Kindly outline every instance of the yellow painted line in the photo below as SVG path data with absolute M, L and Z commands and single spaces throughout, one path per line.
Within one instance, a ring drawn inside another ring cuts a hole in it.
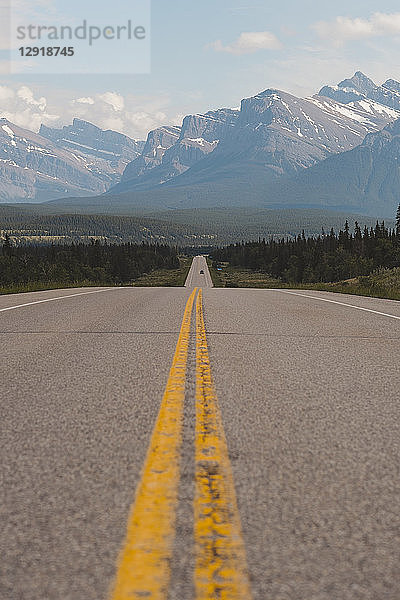
M 172 365 L 159 413 L 152 435 L 150 444 L 128 523 L 126 538 L 120 557 L 114 589 L 110 600 L 162 600 L 167 598 L 170 576 L 170 563 L 175 532 L 175 517 L 178 494 L 179 474 L 179 459 L 182 435 L 183 407 L 185 391 L 185 379 L 192 309 L 197 288 L 195 288 L 188 299 Z
M 251 593 L 247 570 L 245 551 L 229 456 L 216 394 L 212 379 L 204 321 L 201 290 L 199 290 L 196 305 L 196 430 L 195 450 L 196 470 L 196 493 L 194 505 L 196 557 L 195 574 L 196 600 L 251 600 Z

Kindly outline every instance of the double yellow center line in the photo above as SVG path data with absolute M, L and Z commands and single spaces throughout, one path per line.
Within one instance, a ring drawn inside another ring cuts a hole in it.
M 230 462 L 216 394 L 212 379 L 202 305 L 202 291 L 195 288 L 187 302 L 177 345 L 167 384 L 128 522 L 126 538 L 121 552 L 111 600 L 167 600 L 171 574 L 170 570 L 175 534 L 175 524 L 180 474 L 180 452 L 182 440 L 183 414 L 187 360 L 190 337 L 191 317 L 196 296 L 196 410 L 194 528 L 196 562 L 194 572 L 196 600 L 251 600 L 251 594 L 248 580 L 245 554 Z

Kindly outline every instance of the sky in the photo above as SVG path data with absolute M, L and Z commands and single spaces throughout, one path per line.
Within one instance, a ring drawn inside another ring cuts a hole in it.
M 147 73 L 129 72 L 129 56 L 124 55 L 114 63 L 116 69 L 126 69 L 125 73 L 46 74 L 10 73 L 4 27 L 0 34 L 0 115 L 21 126 L 37 131 L 42 123 L 52 127 L 69 124 L 75 116 L 92 122 L 104 129 L 114 129 L 137 139 L 145 139 L 149 130 L 164 124 L 180 124 L 185 115 L 225 107 L 238 107 L 242 98 L 251 96 L 267 88 L 278 88 L 302 97 L 314 94 L 325 84 L 335 84 L 360 70 L 379 83 L 391 78 L 400 80 L 400 6 L 397 1 L 343 0 L 330 1 L 270 0 L 149 0 L 151 21 L 150 37 L 151 61 Z M 132 4 L 132 0 L 97 0 L 96 18 L 107 17 L 111 6 L 121 17 Z M 91 18 L 87 3 L 70 0 L 68 5 L 78 19 Z M 30 8 L 34 5 L 51 12 L 58 0 L 28 0 Z M 10 0 L 0 0 L 0 13 Z M 25 0 L 11 0 L 23 8 Z M 106 59 L 99 51 L 99 65 Z

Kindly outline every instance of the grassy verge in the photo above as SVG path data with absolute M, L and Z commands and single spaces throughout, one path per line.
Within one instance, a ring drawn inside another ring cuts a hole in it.
M 348 280 L 335 283 L 323 284 L 314 284 L 308 289 L 316 289 L 348 294 L 390 299 L 395 300 L 400 300 L 400 267 L 390 269 L 386 269 L 382 268 L 375 271 L 370 276 L 363 276 Z
M 153 271 L 140 277 L 133 282 L 127 285 L 149 287 L 172 287 L 183 286 L 187 276 L 191 263 L 192 258 L 180 257 L 180 268 L 175 270 L 162 269 Z M 97 283 L 90 281 L 79 281 L 71 283 L 59 282 L 32 282 L 24 284 L 17 284 L 1 287 L 0 285 L 0 295 L 13 294 L 28 292 L 41 291 L 56 289 L 63 289 L 85 287 L 111 287 L 115 284 L 102 282 Z
M 60 282 L 53 282 L 32 282 L 24 284 L 15 284 L 7 286 L 0 286 L 0 295 L 24 293 L 28 292 L 43 291 L 55 289 L 66 289 L 84 287 L 110 287 L 110 284 L 100 283 L 95 283 L 91 281 L 83 281 L 70 283 Z
M 400 300 L 400 267 L 389 269 L 382 268 L 377 270 L 370 275 L 332 283 L 300 283 L 296 284 L 284 283 L 281 280 L 273 278 L 265 273 L 232 267 L 228 265 L 223 267 L 222 271 L 218 272 L 219 278 L 219 283 L 213 283 L 218 287 L 259 288 L 259 289 L 272 288 L 303 289 L 324 291 L 373 297 Z
M 213 266 L 213 264 L 212 260 L 208 257 L 206 259 L 210 274 L 214 287 L 225 287 L 224 282 L 221 271 L 217 271 Z
M 222 270 L 217 272 L 213 269 L 217 274 L 218 279 L 214 281 L 213 277 L 213 284 L 217 287 L 261 288 L 281 287 L 284 285 L 280 280 L 272 278 L 268 274 L 240 268 L 236 267 L 232 267 L 227 263 L 221 263 L 222 267 Z M 209 272 L 212 274 L 211 267 Z
M 140 277 L 132 283 L 133 286 L 144 287 L 178 287 L 183 286 L 190 268 L 192 260 L 191 258 L 179 256 L 180 264 L 180 268 L 172 270 L 162 269 L 153 271 Z

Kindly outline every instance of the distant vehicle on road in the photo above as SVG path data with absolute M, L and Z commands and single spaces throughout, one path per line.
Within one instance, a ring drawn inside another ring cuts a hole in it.
M 204 270 L 200 270 L 200 274 L 204 274 Z

